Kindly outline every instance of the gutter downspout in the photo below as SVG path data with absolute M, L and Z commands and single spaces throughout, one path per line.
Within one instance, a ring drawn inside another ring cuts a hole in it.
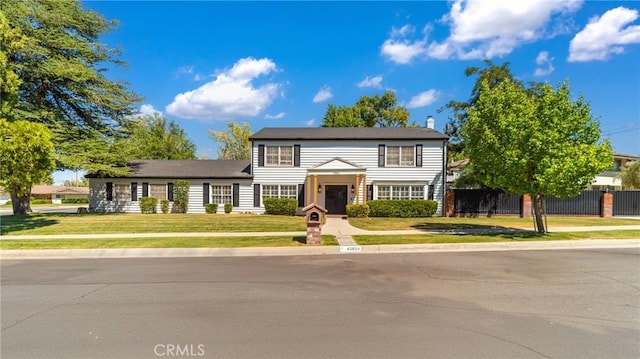
M 447 206 L 446 199 L 446 178 L 447 156 L 447 149 L 448 139 L 444 139 L 443 142 L 443 154 L 442 158 L 443 162 L 442 171 L 442 180 L 441 193 L 442 203 L 441 216 L 444 217 L 446 216 L 446 204 Z

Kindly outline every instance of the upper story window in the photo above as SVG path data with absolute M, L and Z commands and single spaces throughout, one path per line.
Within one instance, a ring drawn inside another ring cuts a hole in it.
M 415 167 L 415 146 L 386 146 L 386 166 L 391 167 Z
M 268 166 L 293 166 L 293 146 L 266 146 L 266 156 L 265 164 Z

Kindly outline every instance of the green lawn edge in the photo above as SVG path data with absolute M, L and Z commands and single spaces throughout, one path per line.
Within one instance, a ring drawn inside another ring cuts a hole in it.
M 32 240 L 0 240 L 0 250 L 61 249 L 97 249 L 120 248 L 235 248 L 258 247 L 305 247 L 306 236 L 248 236 L 246 237 L 211 237 L 183 238 L 177 237 L 155 238 L 81 239 L 54 239 Z M 338 244 L 334 235 L 322 235 L 321 246 L 334 246 Z

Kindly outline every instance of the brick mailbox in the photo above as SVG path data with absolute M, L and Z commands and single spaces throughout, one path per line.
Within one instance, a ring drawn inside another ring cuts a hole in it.
M 305 213 L 305 218 L 307 226 L 306 244 L 313 245 L 320 245 L 321 241 L 321 227 L 324 216 L 327 210 L 321 206 L 315 203 L 313 203 L 303 208 L 303 210 Z

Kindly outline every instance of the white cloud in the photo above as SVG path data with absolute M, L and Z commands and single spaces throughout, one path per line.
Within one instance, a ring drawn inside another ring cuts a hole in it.
M 583 30 L 576 34 L 570 43 L 568 62 L 574 62 L 596 60 L 607 60 L 611 54 L 619 54 L 624 52 L 624 45 L 636 44 L 640 43 L 640 25 L 628 25 L 632 22 L 638 19 L 638 11 L 622 7 L 617 7 L 606 12 L 600 17 L 595 17 L 591 18 Z
M 530 43 L 544 37 L 553 37 L 568 26 L 558 26 L 566 21 L 566 17 L 575 12 L 581 7 L 583 0 L 538 0 L 524 1 L 502 0 L 454 0 L 451 4 L 451 10 L 439 21 L 449 26 L 450 36 L 441 42 L 427 42 L 427 36 L 431 29 L 430 23 L 425 26 L 422 38 L 409 38 L 412 32 L 392 29 L 392 36 L 383 43 L 380 54 L 399 64 L 406 64 L 420 56 L 442 59 L 456 58 L 463 59 L 483 59 L 505 56 L 524 43 Z
M 551 62 L 555 59 L 549 57 L 549 53 L 546 51 L 541 51 L 536 58 L 536 64 L 540 66 L 535 70 L 534 75 L 535 77 L 545 76 L 553 72 L 554 68 Z M 546 68 L 544 67 L 546 64 Z
M 422 92 L 417 95 L 412 97 L 408 104 L 405 106 L 408 108 L 418 108 L 428 106 L 435 102 L 438 98 L 440 96 L 440 92 L 434 89 L 432 89 Z
M 144 104 L 142 105 L 141 105 L 139 110 L 139 114 L 143 116 L 153 115 L 153 114 L 157 113 L 162 116 L 162 112 L 155 109 L 153 105 L 149 104 Z
M 279 92 L 280 83 L 270 82 L 258 86 L 253 83 L 259 77 L 278 71 L 275 63 L 268 58 L 258 59 L 248 57 L 239 60 L 229 69 L 217 73 L 214 80 L 208 82 L 194 90 L 181 93 L 175 96 L 173 102 L 166 107 L 167 113 L 181 118 L 194 119 L 206 121 L 215 120 L 225 120 L 236 117 L 251 117 L 259 115 L 271 104 Z
M 194 67 L 192 66 L 181 66 L 176 70 L 176 74 L 179 75 L 183 75 L 192 74 L 194 70 Z
M 315 125 L 315 118 L 314 120 L 313 118 L 303 122 L 304 126 L 309 127 L 314 127 Z
M 407 24 L 405 25 L 398 29 L 399 28 L 392 27 L 391 33 L 391 37 L 403 37 L 415 32 L 415 28 L 411 25 Z
M 275 115 L 267 114 L 263 117 L 266 119 L 281 119 L 285 117 L 286 113 L 285 112 L 281 112 Z
M 383 79 L 382 75 L 378 75 L 373 77 L 366 76 L 366 78 L 360 82 L 356 84 L 357 87 L 362 88 L 366 88 L 370 87 L 377 88 L 381 88 L 381 83 Z
M 331 91 L 331 88 L 327 86 L 324 86 L 316 93 L 312 101 L 315 103 L 318 103 L 323 102 L 333 97 L 333 95 Z

